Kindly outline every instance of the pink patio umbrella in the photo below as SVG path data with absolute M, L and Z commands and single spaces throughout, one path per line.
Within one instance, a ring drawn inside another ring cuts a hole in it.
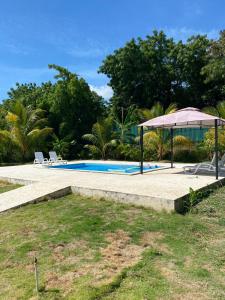
M 141 143 L 141 173 L 143 173 L 143 127 L 156 128 L 165 128 L 170 129 L 171 133 L 171 167 L 173 167 L 173 128 L 182 128 L 193 127 L 191 128 L 214 127 L 215 129 L 215 142 L 216 164 L 216 179 L 218 179 L 218 126 L 225 125 L 225 120 L 218 117 L 201 112 L 198 108 L 189 107 L 177 111 L 173 113 L 157 117 L 147 121 L 139 125 L 141 128 L 140 145 Z

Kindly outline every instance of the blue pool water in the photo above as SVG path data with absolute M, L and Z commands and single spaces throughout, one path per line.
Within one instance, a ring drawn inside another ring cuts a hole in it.
M 114 173 L 129 174 L 140 172 L 140 166 L 135 165 L 121 164 L 100 163 L 78 163 L 74 164 L 70 164 L 62 165 L 51 166 L 50 168 L 60 169 L 64 169 L 82 171 L 104 172 Z M 149 166 L 151 165 L 147 166 L 144 166 L 143 171 L 144 169 L 144 172 L 161 168 L 162 167 L 160 167 L 156 165 Z

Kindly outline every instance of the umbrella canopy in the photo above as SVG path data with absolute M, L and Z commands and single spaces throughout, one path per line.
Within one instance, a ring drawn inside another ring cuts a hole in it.
M 225 120 L 218 117 L 201 112 L 199 109 L 191 107 L 187 107 L 189 108 L 182 109 L 170 114 L 165 115 L 154 118 L 139 125 L 137 126 L 145 126 L 155 128 L 168 128 L 201 127 L 214 127 L 215 125 L 215 120 L 217 120 L 217 125 L 225 125 Z
M 225 125 L 225 120 L 216 116 L 211 115 L 201 112 L 198 108 L 189 107 L 184 109 L 179 110 L 173 113 L 154 118 L 139 125 L 137 125 L 141 127 L 140 134 L 141 158 L 141 162 L 140 167 L 141 174 L 143 174 L 143 155 L 144 151 L 143 144 L 143 132 L 144 134 L 143 128 L 144 126 L 152 128 L 170 128 L 171 134 L 171 168 L 173 168 L 173 128 L 198 127 L 215 127 L 215 147 L 216 161 L 215 165 L 216 169 L 216 179 L 218 179 L 219 168 L 218 161 L 218 126 Z

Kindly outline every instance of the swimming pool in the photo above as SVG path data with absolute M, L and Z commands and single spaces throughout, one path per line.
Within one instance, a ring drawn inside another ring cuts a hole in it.
M 92 163 L 87 162 L 83 163 L 79 163 L 62 165 L 51 166 L 50 168 L 58 169 L 62 169 L 79 171 L 100 172 L 110 173 L 127 174 L 136 174 L 140 172 L 140 166 L 132 164 L 120 164 L 100 163 Z M 145 172 L 152 171 L 157 169 L 161 169 L 163 167 L 156 165 L 144 165 L 143 170 Z

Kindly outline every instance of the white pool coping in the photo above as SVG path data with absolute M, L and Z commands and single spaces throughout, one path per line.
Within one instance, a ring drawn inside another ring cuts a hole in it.
M 131 176 L 134 175 L 140 174 L 140 171 L 138 171 L 131 173 L 127 173 L 119 171 L 110 171 L 92 170 L 85 170 L 77 169 L 67 168 L 64 166 L 73 165 L 78 165 L 82 163 L 79 162 L 75 163 L 69 163 L 60 165 L 60 167 L 59 168 L 56 163 L 55 165 L 44 166 L 56 170 L 72 171 L 81 172 L 101 173 L 108 174 L 127 175 Z M 164 169 L 168 169 L 170 167 L 166 166 L 160 166 L 156 164 L 153 166 L 157 166 L 157 168 L 147 169 L 148 170 L 143 170 L 143 173 L 152 172 Z M 132 164 L 131 162 L 129 163 L 126 162 L 127 165 L 133 164 L 131 165 L 134 166 L 140 167 L 139 164 L 135 163 Z M 145 167 L 149 167 L 150 164 L 151 166 L 151 163 L 145 163 L 144 165 Z M 101 161 L 97 163 L 99 164 L 103 164 L 106 163 L 106 162 L 102 161 Z M 115 164 L 115 162 L 107 162 L 107 165 L 108 164 Z M 91 161 L 91 162 L 88 163 L 96 164 L 96 161 L 95 163 Z M 124 162 L 121 162 L 122 165 L 124 165 Z M 116 163 L 120 164 L 120 162 L 118 162 Z
M 26 186 L 1 194 L 0 195 L 0 212 L 30 203 L 58 197 L 73 192 L 94 197 L 100 197 L 125 203 L 150 207 L 157 210 L 176 211 L 181 210 L 183 203 L 183 199 L 189 194 L 190 188 L 197 190 L 203 189 L 219 183 L 223 181 L 225 177 L 220 177 L 217 182 L 213 173 L 207 176 L 201 175 L 187 175 L 183 173 L 182 167 L 188 164 L 175 164 L 175 168 L 171 169 L 169 163 L 151 162 L 147 164 L 156 164 L 166 167 L 161 169 L 157 169 L 153 172 L 149 172 L 142 174 L 137 174 L 134 176 L 127 176 L 124 174 L 80 171 L 48 168 L 31 164 L 16 166 L 0 167 L 0 179 L 16 183 L 24 184 Z M 73 161 L 69 163 L 91 162 L 104 163 L 104 161 L 94 161 L 82 160 L 80 161 Z M 131 164 L 131 162 L 106 161 L 107 163 L 118 164 Z

